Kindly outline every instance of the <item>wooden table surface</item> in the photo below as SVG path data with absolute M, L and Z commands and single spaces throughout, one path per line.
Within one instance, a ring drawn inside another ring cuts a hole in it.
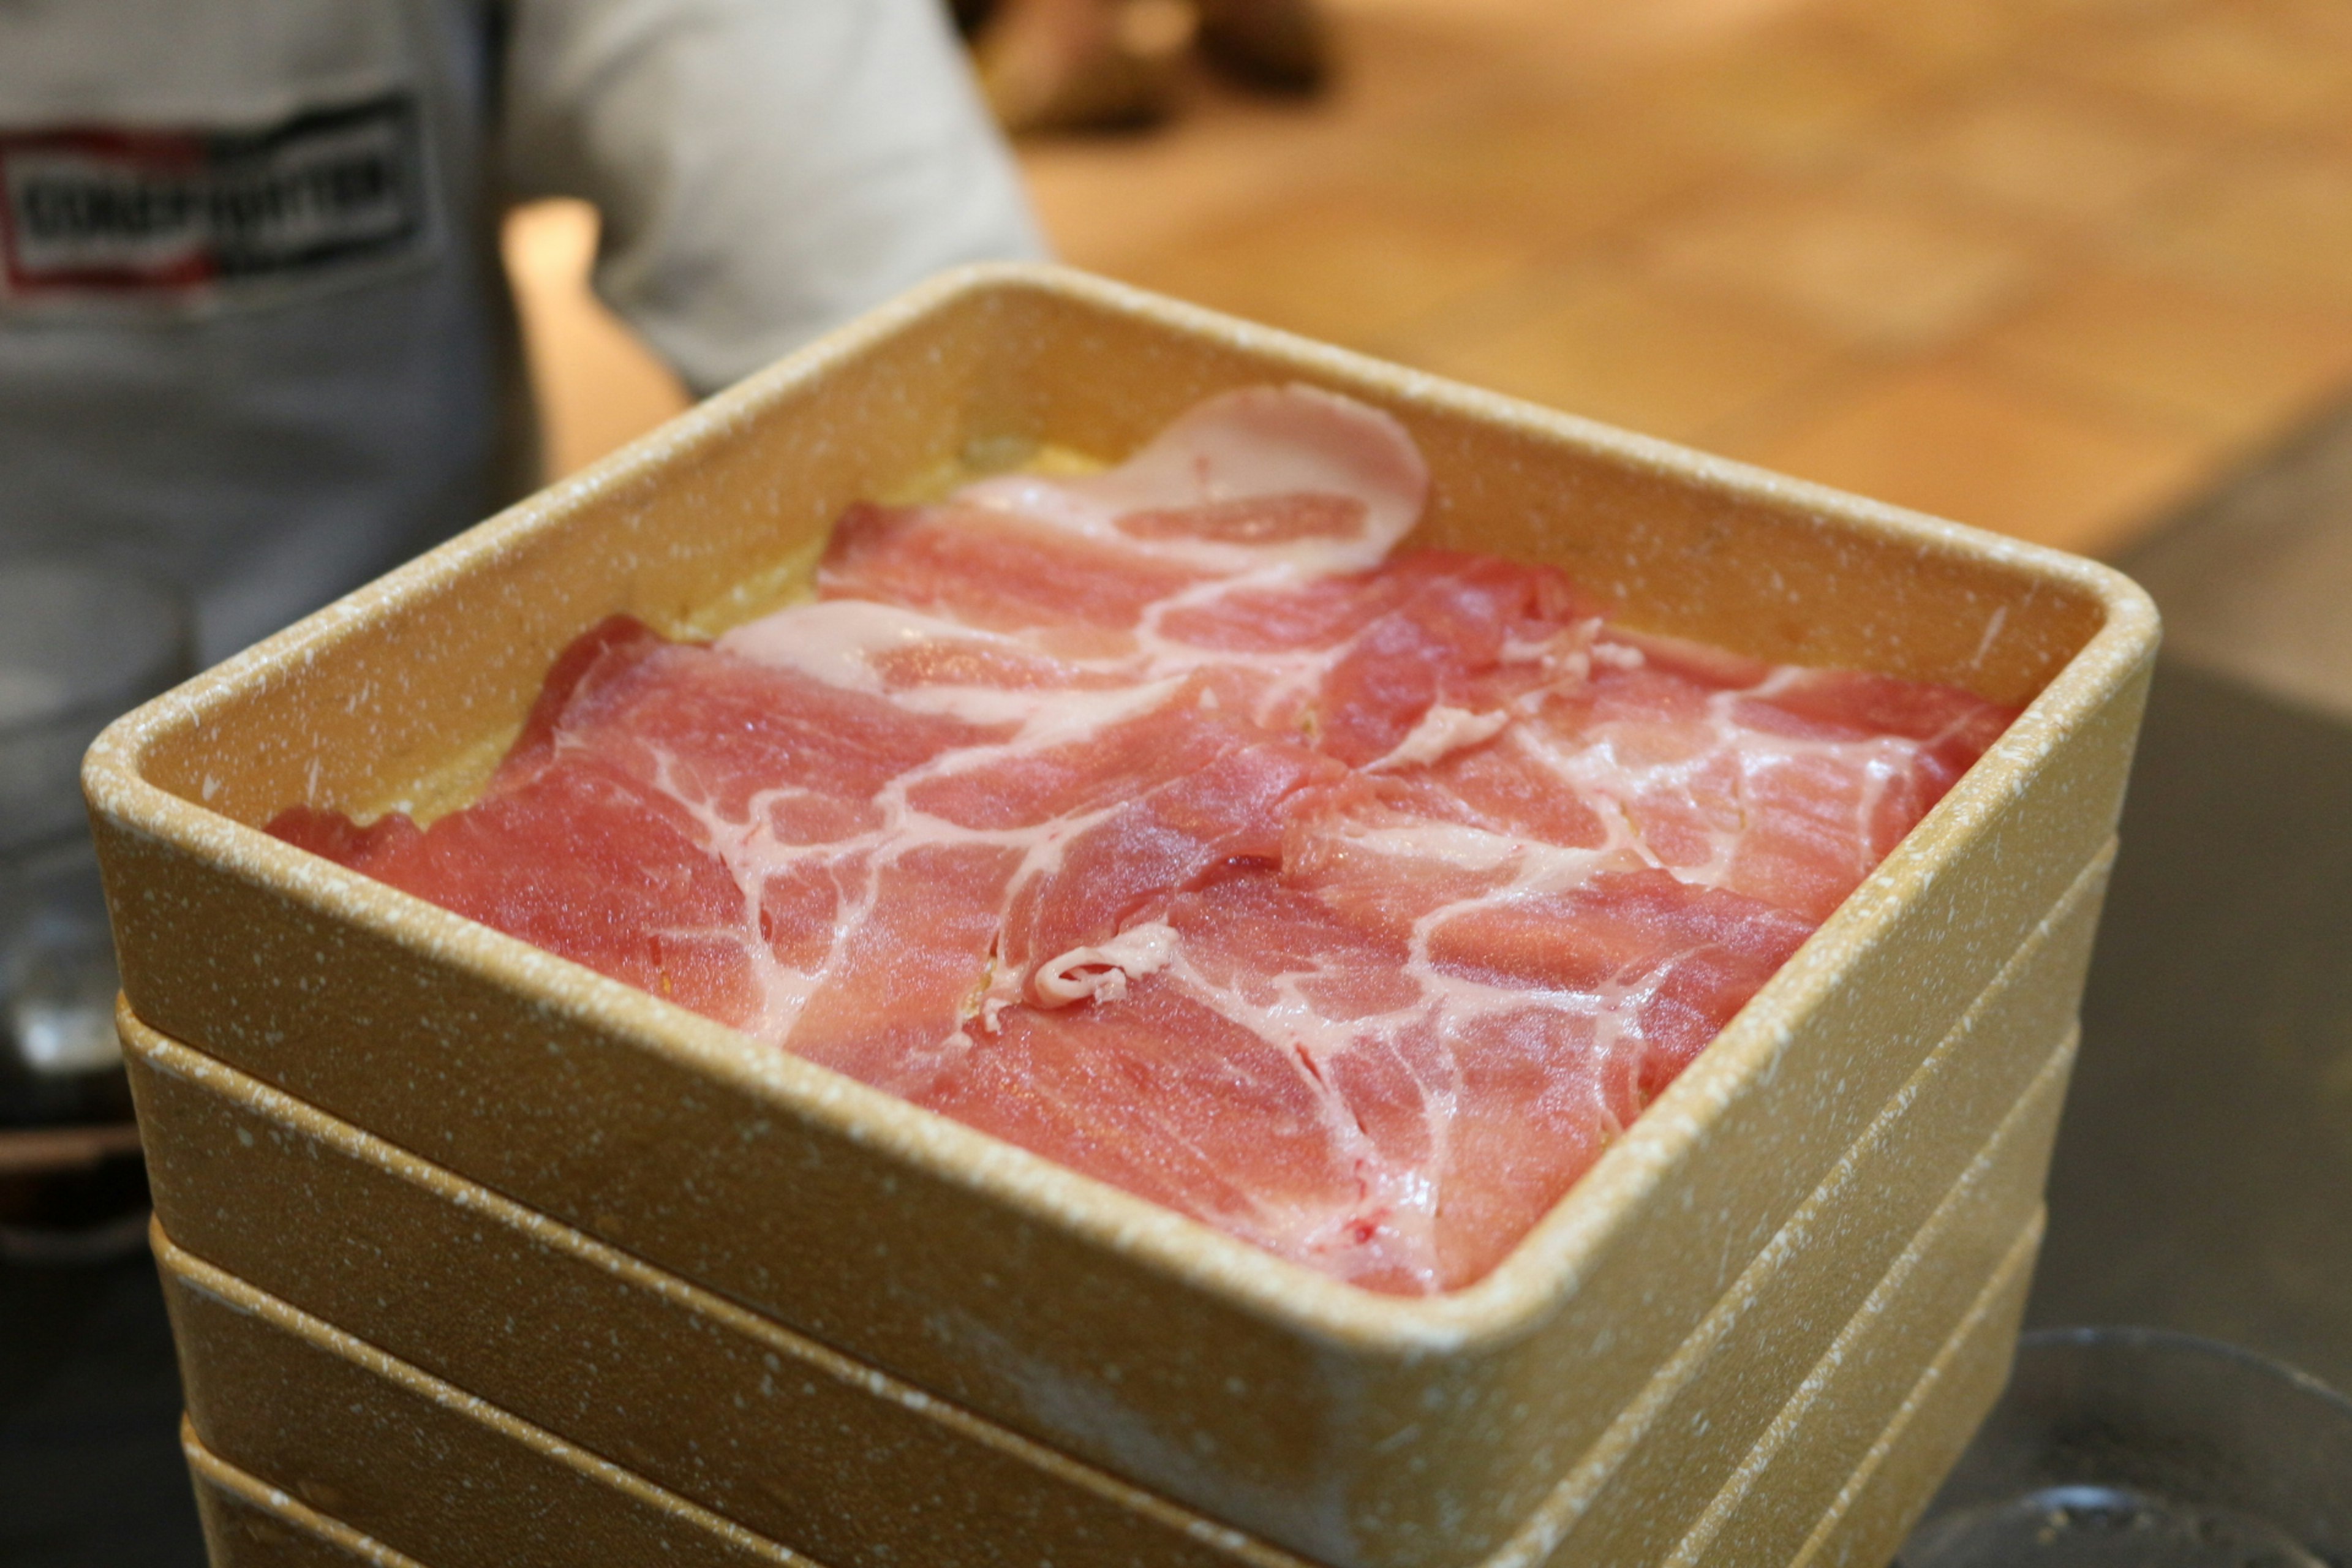
M 1337 89 L 1307 104 L 1263 100 L 1198 81 L 1169 125 L 1139 135 L 1035 140 L 1022 150 L 1040 211 L 1062 257 L 1078 265 L 1503 391 L 2028 538 L 2111 556 L 2180 506 L 2248 468 L 2352 389 L 2352 5 L 2330 0 L 1330 0 L 1344 60 Z M 597 455 L 680 405 L 677 390 L 589 300 L 578 279 L 593 222 L 583 208 L 523 211 L 509 235 L 559 472 Z

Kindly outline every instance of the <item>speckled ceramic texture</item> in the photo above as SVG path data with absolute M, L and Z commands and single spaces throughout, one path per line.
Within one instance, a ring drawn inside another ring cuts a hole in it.
M 184 1418 L 182 1438 L 212 1568 L 423 1568 L 414 1558 L 399 1553 L 235 1468 L 205 1449 Z
M 457 1568 L 473 1564 L 640 1562 L 656 1541 L 670 1559 L 696 1563 L 784 1550 L 283 1301 L 176 1247 L 158 1224 L 153 1238 L 180 1350 L 193 1428 L 209 1452 L 392 1547 Z M 1902 1405 L 1916 1342 L 1938 1343 L 2022 1227 L 2038 1228 L 2040 1182 L 2072 1043 L 2051 1059 L 1983 1152 L 1951 1189 L 1834 1344 L 1811 1397 L 1850 1421 L 1888 1420 Z M 942 1528 L 908 1555 L 887 1550 L 851 1556 L 857 1563 L 923 1562 L 949 1568 L 1004 1558 Z M 1854 1454 L 1827 1449 L 1776 1482 L 1815 1499 L 1839 1496 L 1851 1474 L 1835 1467 Z M 1708 1560 L 1767 1565 L 1785 1561 L 1740 1542 Z M 1709 1501 L 1659 1498 L 1664 1519 L 1696 1512 Z M 1502 1560 L 1541 1561 L 1541 1543 L 1520 1542 Z
M 1926 1496 L 1962 1447 L 2003 1383 L 2042 1226 L 2037 1214 L 1953 1335 L 1936 1355 L 1818 1521 L 1791 1568 L 1878 1568 L 1907 1532 Z M 216 1458 L 184 1426 L 183 1439 L 214 1568 L 418 1568 L 423 1565 Z M 1814 1401 L 1840 1391 L 1842 1362 L 1824 1361 L 1825 1376 L 1811 1381 Z M 1682 1550 L 1673 1563 L 1765 1563 L 1760 1555 L 1702 1556 Z M 1801 1423 L 1780 1422 L 1775 1427 L 1801 1446 L 1808 1433 Z
M 1951 1339 L 1932 1360 L 1805 1538 L 1790 1568 L 1881 1568 L 1891 1561 L 2006 1384 L 2046 1216 L 2038 1211 Z M 1776 1462 L 1783 1453 L 1796 1460 L 1814 1439 L 1844 1445 L 1857 1428 L 1863 1411 L 1845 1403 L 1836 1382 L 1823 1381 L 1810 1387 L 1804 1415 L 1775 1427 L 1784 1438 L 1757 1475 L 1757 1486 L 1723 1494 L 1721 1513 L 1711 1508 L 1708 1522 L 1737 1514 L 1741 1506 L 1770 1495 L 1786 1467 Z M 1693 1550 L 1678 1549 L 1669 1568 L 1747 1560 L 1749 1548 L 1730 1532 L 1710 1530 Z M 1759 1546 L 1782 1537 L 1778 1528 L 1769 1524 Z
M 205 1449 L 382 1543 L 447 1568 L 520 1568 L 562 1564 L 793 1565 L 808 1568 L 814 1563 L 378 1351 L 178 1250 L 158 1228 L 152 1234 L 195 1436 Z
M 1875 1221 L 1873 1235 L 1854 1235 L 1853 1183 L 1906 1208 L 1916 1193 L 1903 1173 L 1887 1172 L 1885 1142 L 1844 1162 L 1834 1195 L 1818 1194 L 1737 1288 L 1487 1568 L 1608 1568 L 1659 1561 L 1716 1503 L 1720 1488 L 1744 1488 L 1757 1451 L 1817 1399 L 1808 1391 L 1826 1377 L 1836 1386 L 1838 1409 L 1884 1412 L 1906 1390 L 1997 1267 L 2038 1203 L 2074 1052 L 2074 1034 L 2041 1058 L 2029 1086 L 1958 1183 L 1921 1195 L 1942 1199 L 1915 1237 Z M 1781 1460 L 1759 1494 L 1807 1519 L 1841 1487 L 1859 1456 L 1826 1441 L 1772 1450 Z M 1750 1551 L 1763 1533 L 1738 1529 L 1718 1536 L 1707 1563 L 1738 1546 L 1738 1561 L 1783 1562 L 1785 1550 Z M 1784 1259 L 1828 1251 L 1853 1260 L 1853 1273 L 1812 1272 Z M 1938 1478 L 1929 1477 L 1917 1500 L 1924 1505 Z
M 151 1025 L 350 1121 L 910 1383 L 1267 1540 L 1349 1568 L 1472 1563 L 1503 1547 L 1689 1335 L 2052 910 L 2111 836 L 2157 634 L 2146 596 L 2102 567 L 1489 395 L 1052 268 L 987 268 L 948 277 L 791 358 L 614 457 L 122 721 L 95 746 L 85 771 L 131 1005 Z M 855 1083 L 267 837 L 257 825 L 298 800 L 361 813 L 459 800 L 514 733 L 555 650 L 604 615 L 626 610 L 668 630 L 715 630 L 790 596 L 847 502 L 1045 441 L 1114 458 L 1203 395 L 1264 380 L 1306 380 L 1391 409 L 1428 454 L 1435 491 L 1418 542 L 1558 563 L 1638 625 L 1784 658 L 1955 682 L 2031 707 L 2007 735 L 1500 1267 L 1471 1289 L 1421 1300 L 1360 1291 Z
M 2022 1291 L 2042 1229 L 2040 1196 L 2074 1047 L 2072 1037 L 2044 1065 L 1982 1156 L 1832 1340 L 1710 1500 L 1667 1475 L 1657 1479 L 1659 1512 L 1621 1537 L 1609 1561 L 1705 1568 L 1724 1561 L 1786 1562 L 1803 1549 L 1826 1510 L 1837 1513 L 1877 1439 L 1932 1369 L 1937 1352 L 1985 1306 Z M 1968 1397 L 1948 1409 L 1964 1441 L 2005 1379 L 2009 1351 L 2004 1342 L 1986 1380 L 1970 1368 Z M 1924 1508 L 1940 1479 L 1940 1471 L 1907 1474 L 1912 1492 L 1885 1500 L 1901 1508 Z M 2000 1331 L 2013 1337 L 2013 1311 Z
M 310 1313 L 774 1538 L 840 1563 L 916 1550 L 942 1527 L 957 1531 L 971 1562 L 1123 1564 L 1295 1561 L 864 1367 L 403 1152 L 125 1017 L 121 1026 L 147 1133 L 149 1168 L 161 1222 L 182 1247 Z M 1670 1542 L 1727 1475 L 1950 1181 L 1980 1152 L 2071 1023 L 2108 862 L 2103 856 L 1658 1374 L 1496 1558 L 1496 1563 L 1624 1562 L 1628 1539 Z
M 1070 1568 L 1284 1568 L 1300 1562 L 920 1392 L 430 1164 L 142 1026 L 126 1014 L 120 1022 L 148 1126 L 158 1224 L 181 1249 L 339 1329 L 770 1537 L 836 1564 L 930 1562 L 942 1537 L 957 1539 L 960 1563 Z

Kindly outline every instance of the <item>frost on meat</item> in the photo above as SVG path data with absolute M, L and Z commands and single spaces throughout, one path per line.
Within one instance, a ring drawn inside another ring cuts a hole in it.
M 1122 466 L 1085 479 L 993 478 L 932 506 L 851 509 L 821 568 L 818 597 L 701 645 L 672 643 L 622 617 L 589 631 L 558 660 L 522 735 L 478 802 L 421 828 L 396 815 L 369 826 L 299 806 L 271 825 L 290 842 L 1346 1280 L 1403 1294 L 1459 1288 L 1487 1272 L 1998 736 L 2012 714 L 1964 692 L 1863 674 L 1779 667 L 1613 626 L 1556 571 L 1433 551 L 1391 554 L 1424 504 L 1427 470 L 1394 421 L 1345 399 L 1297 387 L 1246 389 L 1198 405 Z

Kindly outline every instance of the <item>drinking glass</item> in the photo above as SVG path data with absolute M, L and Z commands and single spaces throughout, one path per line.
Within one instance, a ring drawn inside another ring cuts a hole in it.
M 2352 1404 L 2305 1374 L 2234 1347 L 2176 1332 L 2144 1328 L 2041 1331 L 2023 1337 L 2008 1389 L 1899 1556 L 1897 1568 L 2328 1568 L 2352 1561 Z

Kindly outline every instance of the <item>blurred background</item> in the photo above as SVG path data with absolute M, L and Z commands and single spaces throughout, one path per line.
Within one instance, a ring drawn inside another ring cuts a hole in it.
M 2120 564 L 2156 593 L 2169 628 L 2086 1008 L 2084 1054 L 2062 1137 L 2032 1321 L 2169 1326 L 2250 1347 L 2352 1388 L 2352 3 L 2318 0 L 1324 0 L 1317 68 L 1254 88 L 1204 64 L 1182 0 L 1112 3 L 1126 77 L 1077 110 L 1021 96 L 1018 67 L 978 39 L 1000 110 L 1024 125 L 1020 159 L 1053 247 L 1072 264 L 1531 400 Z M 0 1563 L 199 1562 L 170 1427 L 178 1402 L 150 1269 L 137 1258 L 104 1267 L 0 1266 Z M 589 463 L 686 406 L 682 386 L 589 291 L 597 219 L 584 204 L 550 201 L 515 210 L 503 231 L 544 427 L 547 478 Z M 71 1474 L 39 1461 L 80 1444 Z
M 1335 68 L 1323 93 L 1272 99 L 1191 68 L 1163 124 L 1121 135 L 1030 137 L 1022 148 L 1034 198 L 1058 253 L 1070 263 L 1500 390 L 2063 547 L 2111 555 L 2252 460 L 2352 382 L 2352 12 L 2336 0 L 1326 0 Z M 514 215 L 508 254 L 522 288 L 558 471 L 590 458 L 681 405 L 674 387 L 591 302 L 580 283 L 594 229 L 586 209 L 557 203 Z

